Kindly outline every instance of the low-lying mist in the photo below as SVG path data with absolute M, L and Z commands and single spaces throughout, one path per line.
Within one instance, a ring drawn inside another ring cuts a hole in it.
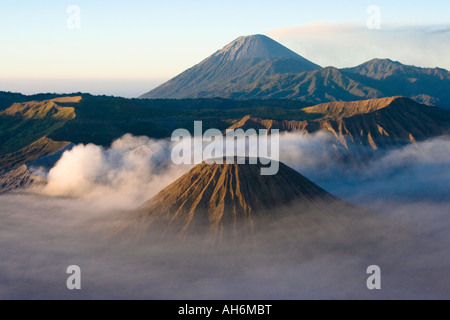
M 427 200 L 432 201 L 450 201 L 449 187 L 450 175 L 450 140 L 448 136 L 438 137 L 421 142 L 387 150 L 378 150 L 374 153 L 369 147 L 359 146 L 351 146 L 351 152 L 356 153 L 357 162 L 342 157 L 342 152 L 336 152 L 330 146 L 334 141 L 330 135 L 321 132 L 315 135 L 302 137 L 294 133 L 284 134 L 280 141 L 281 149 L 281 160 L 330 192 L 349 201 L 363 204 L 377 200 L 395 199 L 401 201 L 410 202 Z M 373 153 L 372 157 L 364 158 L 364 155 Z
M 88 145 L 80 145 L 65 153 L 55 167 L 48 171 L 35 167 L 33 172 L 45 175 L 49 182 L 45 189 L 35 192 L 0 196 L 1 215 L 0 234 L 0 298 L 16 299 L 27 298 L 60 298 L 229 299 L 370 298 L 377 299 L 426 298 L 450 298 L 449 212 L 450 142 L 446 136 L 384 152 L 357 165 L 338 161 L 331 145 L 335 141 L 324 133 L 307 136 L 291 133 L 280 136 L 280 160 L 295 169 L 328 191 L 349 202 L 371 210 L 374 214 L 362 214 L 358 217 L 302 217 L 294 223 L 288 219 L 266 226 L 264 232 L 252 240 L 209 247 L 200 239 L 177 245 L 154 240 L 120 242 L 108 237 L 123 212 L 135 208 L 189 170 L 193 166 L 174 166 L 170 160 L 171 142 L 127 135 L 113 143 L 110 148 Z M 69 291 L 66 287 L 66 268 L 70 265 L 80 265 L 82 272 L 82 291 Z M 368 291 L 366 268 L 371 265 L 380 265 L 382 272 L 382 291 Z
M 49 180 L 47 186 L 38 192 L 48 196 L 73 197 L 84 199 L 113 208 L 120 208 L 126 210 L 138 205 L 154 195 L 189 170 L 193 166 L 189 165 L 176 166 L 170 160 L 171 142 L 167 140 L 155 140 L 144 137 L 136 137 L 128 134 L 113 142 L 110 148 L 106 148 L 91 144 L 86 145 L 80 144 L 65 152 L 55 166 L 48 171 L 42 168 L 31 168 L 32 173 L 44 176 Z

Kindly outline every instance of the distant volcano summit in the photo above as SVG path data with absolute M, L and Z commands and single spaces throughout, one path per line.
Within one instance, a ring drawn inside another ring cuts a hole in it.
M 291 59 L 303 62 L 303 71 L 309 70 L 308 71 L 320 68 L 320 67 L 302 57 L 279 43 L 268 37 L 263 35 L 253 35 L 249 36 L 243 36 L 238 38 L 210 57 L 213 58 L 226 59 L 226 61 L 235 61 L 249 59 L 270 59 L 268 58 L 277 59 Z
M 238 236 L 252 234 L 264 220 L 274 221 L 283 217 L 286 212 L 290 215 L 303 215 L 315 211 L 332 213 L 337 210 L 336 203 L 350 209 L 350 206 L 339 200 L 294 170 L 281 163 L 279 173 L 273 176 L 260 176 L 261 164 L 210 164 L 204 163 L 197 166 L 162 191 L 139 208 L 127 215 L 125 224 L 127 229 L 138 234 L 144 234 L 150 230 L 157 232 L 163 231 L 167 234 L 175 234 L 181 239 L 194 234 L 201 236 L 207 234 L 208 239 L 217 240 L 233 238 Z
M 197 65 L 187 70 L 181 74 L 141 97 L 154 99 L 161 98 L 197 98 L 214 96 L 216 91 L 218 96 L 222 95 L 221 91 L 226 87 L 234 87 L 241 84 L 247 84 L 266 76 L 289 73 L 300 73 L 322 68 L 311 62 L 268 37 L 263 35 L 253 35 L 238 38 L 220 50 Z M 239 90 L 237 87 L 232 90 Z

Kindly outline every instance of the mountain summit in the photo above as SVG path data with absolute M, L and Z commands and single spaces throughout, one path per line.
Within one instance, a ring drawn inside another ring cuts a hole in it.
M 260 176 L 261 164 L 238 164 L 235 160 L 234 164 L 200 164 L 166 188 L 135 211 L 127 214 L 121 231 L 127 233 L 132 232 L 132 236 L 148 235 L 148 232 L 169 234 L 176 235 L 180 240 L 193 235 L 206 236 L 208 240 L 217 241 L 249 235 L 261 230 L 265 221 L 280 221 L 288 216 L 296 217 L 310 214 L 314 212 L 326 213 L 332 216 L 343 208 L 351 212 L 350 206 L 339 200 L 294 170 L 281 163 L 279 173 L 273 176 Z
M 163 98 L 198 98 L 216 96 L 223 96 L 224 90 L 238 93 L 246 90 L 248 84 L 267 76 L 284 74 L 299 73 L 320 69 L 321 67 L 311 62 L 275 41 L 263 35 L 253 35 L 238 38 L 197 65 L 191 68 L 141 97 L 154 99 Z
M 263 35 L 252 35 L 250 36 L 243 36 L 238 38 L 214 54 L 212 57 L 224 57 L 231 61 L 231 60 L 252 59 L 260 58 L 264 59 L 271 58 L 283 58 L 299 60 L 305 62 L 305 68 L 309 70 L 314 70 L 320 67 L 305 59 L 296 53 L 285 47 L 279 43 L 268 37 Z

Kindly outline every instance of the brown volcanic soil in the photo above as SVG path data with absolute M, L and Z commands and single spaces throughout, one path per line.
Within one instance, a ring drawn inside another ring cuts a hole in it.
M 121 226 L 121 233 L 133 237 L 145 236 L 150 232 L 163 232 L 163 236 L 173 235 L 182 240 L 190 236 L 206 236 L 207 240 L 218 241 L 251 235 L 263 225 L 266 220 L 273 222 L 286 216 L 298 216 L 307 215 L 314 211 L 332 215 L 337 212 L 354 210 L 353 206 L 347 205 L 289 167 L 281 163 L 278 174 L 271 176 L 260 176 L 261 164 L 254 165 L 248 164 L 240 165 L 235 162 L 234 164 L 211 164 L 203 163 L 197 166 L 166 188 L 135 211 L 126 214 Z
M 233 125 L 231 129 L 241 128 L 245 130 L 252 128 L 257 129 L 278 129 L 282 131 L 300 131 L 306 134 L 324 130 L 333 134 L 339 143 L 348 149 L 353 144 L 370 146 L 375 149 L 412 143 L 432 137 L 448 134 L 450 130 L 450 111 L 420 104 L 410 99 L 401 97 L 388 98 L 349 102 L 336 102 L 326 103 L 304 109 L 305 113 L 316 115 L 317 119 L 301 121 L 281 121 L 256 118 L 248 116 Z

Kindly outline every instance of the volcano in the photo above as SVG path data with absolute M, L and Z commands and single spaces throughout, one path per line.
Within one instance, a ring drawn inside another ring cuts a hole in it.
M 224 90 L 229 91 L 231 87 L 233 92 L 243 91 L 245 86 L 252 83 L 256 80 L 267 76 L 283 74 L 300 73 L 320 69 L 321 67 L 306 59 L 265 35 L 251 35 L 238 38 L 197 65 L 189 69 L 155 89 L 141 96 L 141 98 L 157 99 L 172 98 L 197 98 L 222 96 Z
M 324 68 L 306 59 L 275 41 L 264 35 L 241 36 L 203 61 L 151 91 L 139 97 L 149 99 L 222 98 L 240 100 L 288 99 L 313 104 L 341 101 L 352 101 L 401 96 L 410 98 L 420 103 L 450 109 L 450 71 L 440 68 L 423 68 L 404 64 L 387 59 L 373 59 L 356 67 L 340 69 L 330 66 Z
M 183 240 L 190 235 L 204 236 L 213 241 L 239 237 L 253 234 L 266 221 L 280 220 L 285 216 L 306 215 L 315 212 L 326 212 L 330 214 L 340 211 L 353 208 L 324 190 L 291 168 L 281 163 L 278 174 L 271 176 L 264 176 L 260 175 L 261 164 L 238 164 L 235 160 L 233 164 L 202 163 L 194 168 L 137 209 L 126 215 L 125 229 L 132 232 L 134 236 L 142 236 L 151 230 L 155 232 L 163 231 L 164 235 L 175 234 L 178 238 Z

